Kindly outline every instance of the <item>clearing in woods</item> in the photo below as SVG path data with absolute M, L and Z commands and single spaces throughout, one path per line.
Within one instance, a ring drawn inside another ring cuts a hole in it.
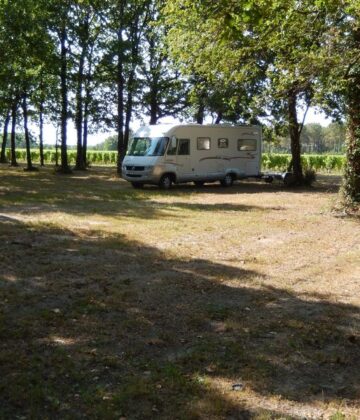
M 337 218 L 331 212 L 339 181 L 338 177 L 322 176 L 312 189 L 291 191 L 278 184 L 269 185 L 257 182 L 242 182 L 227 190 L 215 184 L 203 187 L 180 186 L 167 193 L 151 187 L 139 191 L 115 177 L 111 169 L 93 169 L 87 173 L 60 176 L 47 169 L 34 174 L 2 167 L 0 171 L 0 418 L 170 418 L 189 419 L 260 418 L 360 418 L 360 378 L 360 227 L 358 219 Z

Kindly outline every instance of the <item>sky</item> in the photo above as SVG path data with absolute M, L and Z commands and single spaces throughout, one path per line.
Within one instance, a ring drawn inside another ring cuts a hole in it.
M 308 112 L 306 117 L 305 124 L 312 123 L 318 123 L 323 126 L 327 126 L 331 123 L 331 119 L 327 118 L 324 113 L 318 111 L 314 108 L 310 108 Z M 50 124 L 46 124 L 44 127 L 44 140 L 46 144 L 55 144 L 56 138 L 56 128 Z M 88 145 L 93 146 L 104 141 L 108 137 L 117 133 L 113 132 L 109 132 L 103 133 L 101 132 L 96 134 L 92 134 L 88 136 Z M 69 121 L 68 128 L 68 145 L 76 145 L 76 131 L 73 123 Z M 165 118 L 160 121 L 166 123 L 171 123 L 178 121 L 170 118 Z M 139 122 L 134 121 L 131 127 L 134 131 L 140 126 Z M 37 128 L 32 126 L 32 130 L 35 134 L 37 132 Z M 298 119 L 301 120 L 301 114 Z M 59 143 L 60 141 L 60 132 L 59 134 Z

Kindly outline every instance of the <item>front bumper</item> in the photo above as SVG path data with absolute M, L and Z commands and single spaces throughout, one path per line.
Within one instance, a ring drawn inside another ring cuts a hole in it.
M 159 183 L 161 177 L 161 173 L 157 167 L 131 166 L 123 165 L 122 170 L 122 177 L 126 180 L 130 182 L 157 184 Z

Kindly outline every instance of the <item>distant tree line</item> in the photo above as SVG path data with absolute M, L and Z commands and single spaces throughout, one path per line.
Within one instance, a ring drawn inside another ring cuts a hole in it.
M 288 169 L 292 171 L 294 184 L 302 185 L 304 178 L 301 156 L 301 141 L 304 150 L 308 147 L 323 148 L 323 141 L 306 143 L 309 136 L 299 115 L 299 107 L 303 106 L 305 115 L 309 106 L 317 106 L 334 118 L 347 120 L 347 163 L 345 172 L 344 195 L 348 203 L 360 202 L 360 26 L 360 6 L 357 0 L 343 0 L 320 1 L 300 0 L 259 2 L 254 0 L 239 2 L 201 0 L 196 2 L 188 0 L 5 0 L 0 3 L 0 121 L 3 134 L 0 161 L 6 162 L 6 145 L 11 144 L 10 164 L 16 165 L 16 129 L 22 125 L 27 153 L 27 169 L 32 171 L 30 122 L 38 124 L 38 140 L 42 165 L 44 143 L 43 128 L 46 121 L 59 126 L 61 141 L 61 172 L 70 172 L 67 151 L 67 126 L 70 119 L 75 123 L 77 138 L 75 169 L 85 170 L 89 133 L 101 130 L 117 130 L 118 173 L 129 141 L 131 120 L 145 115 L 151 125 L 167 115 L 202 124 L 207 116 L 214 122 L 257 123 L 266 119 L 266 139 L 289 136 L 292 159 Z

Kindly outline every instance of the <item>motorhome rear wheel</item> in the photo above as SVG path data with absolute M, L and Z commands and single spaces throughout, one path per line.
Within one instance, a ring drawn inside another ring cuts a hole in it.
M 232 174 L 227 174 L 224 178 L 224 179 L 220 181 L 221 185 L 224 187 L 231 187 L 233 185 L 234 179 Z

